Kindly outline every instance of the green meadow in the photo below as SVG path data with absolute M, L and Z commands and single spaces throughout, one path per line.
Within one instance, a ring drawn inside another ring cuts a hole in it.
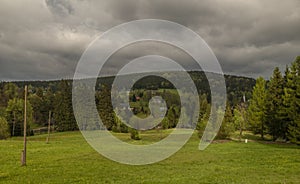
M 55 133 L 51 135 L 49 144 L 46 144 L 46 135 L 33 136 L 28 138 L 27 166 L 21 167 L 20 162 L 21 152 L 23 145 L 21 136 L 0 141 L 0 183 L 300 183 L 300 151 L 299 146 L 290 144 L 276 144 L 271 142 L 253 141 L 249 140 L 249 143 L 234 141 L 217 141 L 210 145 L 203 151 L 198 150 L 199 139 L 196 133 L 182 149 L 172 156 L 165 160 L 155 164 L 140 166 L 135 166 L 120 164 L 110 160 L 102 156 L 90 147 L 83 137 L 80 132 L 67 132 L 63 133 Z M 114 135 L 123 140 L 133 144 L 146 144 L 157 141 L 162 137 L 164 137 L 170 132 L 161 132 L 152 131 L 141 133 L 142 140 L 136 141 L 131 140 L 129 134 L 123 134 L 119 133 Z

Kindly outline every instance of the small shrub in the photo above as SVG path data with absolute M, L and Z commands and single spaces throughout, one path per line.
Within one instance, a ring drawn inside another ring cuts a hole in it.
M 130 131 L 131 139 L 136 140 L 140 140 L 140 137 L 138 131 L 135 129 L 130 129 Z

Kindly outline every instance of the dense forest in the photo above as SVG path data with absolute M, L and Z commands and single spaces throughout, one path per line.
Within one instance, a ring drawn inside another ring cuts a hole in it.
M 0 105 L 1 131 L 10 133 L 1 133 L 2 137 L 13 136 L 19 136 L 23 134 L 24 90 L 24 86 L 28 84 L 28 102 L 27 106 L 28 116 L 28 133 L 33 134 L 32 130 L 41 127 L 47 126 L 50 111 L 51 123 L 55 128 L 56 131 L 70 131 L 78 129 L 74 116 L 72 106 L 72 80 L 61 80 L 59 81 L 32 81 L 0 82 Z M 144 115 L 149 114 L 148 103 L 152 96 L 162 96 L 167 103 L 168 108 L 164 122 L 170 122 L 168 126 L 164 125 L 165 128 L 172 128 L 176 126 L 177 119 L 180 113 L 178 109 L 180 105 L 178 95 L 172 84 L 165 79 L 152 76 L 141 79 L 135 85 L 131 92 L 131 105 L 135 107 L 131 108 L 135 114 Z M 95 97 L 100 116 L 109 130 L 120 131 L 118 130 L 127 131 L 129 129 L 116 118 L 112 108 L 110 94 L 111 87 L 114 77 L 104 77 L 97 80 Z M 225 78 L 227 86 L 228 98 L 232 107 L 242 101 L 243 94 L 250 99 L 251 91 L 256 81 L 250 78 L 226 75 Z M 209 86 L 206 78 L 203 72 L 190 72 L 190 75 L 198 89 L 202 101 L 205 100 L 204 104 L 209 102 Z M 138 97 L 139 104 L 136 102 Z M 105 104 L 100 106 L 99 104 Z
M 300 140 L 300 100 L 300 74 L 300 56 L 289 66 L 287 66 L 285 73 L 282 75 L 279 69 L 275 67 L 274 72 L 269 81 L 266 81 L 261 77 L 256 80 L 250 78 L 237 76 L 225 75 L 225 79 L 227 90 L 227 105 L 223 122 L 217 138 L 228 138 L 234 131 L 239 131 L 241 137 L 244 130 L 249 130 L 256 134 L 260 134 L 263 140 L 266 135 L 270 135 L 274 141 L 279 140 L 288 141 L 298 143 Z M 78 126 L 75 120 L 72 107 L 72 80 L 61 80 L 59 81 L 38 81 L 4 82 L 0 82 L 0 121 L 1 127 L 0 134 L 0 138 L 4 138 L 10 136 L 22 136 L 24 103 L 23 96 L 24 98 L 23 86 L 29 85 L 29 92 L 27 108 L 29 125 L 28 126 L 28 134 L 32 134 L 34 129 L 47 126 L 50 111 L 51 123 L 56 131 L 69 131 L 78 130 Z M 138 81 L 134 86 L 130 93 L 130 103 L 131 109 L 136 116 L 145 117 L 150 113 L 148 105 L 152 96 L 160 96 L 166 101 L 167 107 L 166 116 L 158 126 L 163 129 L 174 128 L 180 114 L 180 104 L 178 94 L 172 83 L 163 78 L 152 76 L 148 76 Z M 139 139 L 138 132 L 128 127 L 120 121 L 113 111 L 111 100 L 111 87 L 114 77 L 106 77 L 97 79 L 95 98 L 99 114 L 107 129 L 116 132 L 133 132 L 132 139 Z M 197 127 L 200 137 L 205 127 L 210 113 L 210 89 L 204 73 L 197 71 L 193 71 L 189 73 L 195 84 L 199 93 L 200 103 L 199 121 L 197 122 Z

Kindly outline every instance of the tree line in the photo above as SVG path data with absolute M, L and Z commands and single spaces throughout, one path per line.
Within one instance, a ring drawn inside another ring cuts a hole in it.
M 274 141 L 280 139 L 296 143 L 300 143 L 300 56 L 298 56 L 292 64 L 286 67 L 284 74 L 281 73 L 278 67 L 275 68 L 269 82 L 260 77 L 256 80 L 256 84 L 253 90 L 253 94 L 248 107 L 248 116 L 250 128 L 254 133 L 259 133 L 264 140 L 265 135 L 267 134 L 271 135 Z
M 234 132 L 238 131 L 241 139 L 244 130 L 250 131 L 254 134 L 259 134 L 263 140 L 266 139 L 267 134 L 274 141 L 279 141 L 290 142 L 300 144 L 300 56 L 298 56 L 290 66 L 286 66 L 284 74 L 281 73 L 278 67 L 275 68 L 272 75 L 269 80 L 266 80 L 262 77 L 257 78 L 255 85 L 253 88 L 251 98 L 247 100 L 245 96 L 243 98 L 240 102 L 233 105 L 229 103 L 227 104 L 224 118 L 219 132 L 216 138 L 229 138 Z M 200 113 L 200 117 L 198 125 L 199 135 L 201 136 L 209 118 L 211 108 L 209 103 L 202 97 L 202 110 Z
M 27 105 L 28 135 L 33 134 L 32 130 L 36 128 L 47 126 L 49 112 L 51 112 L 51 125 L 58 131 L 69 131 L 78 130 L 78 126 L 74 117 L 72 105 L 72 80 L 61 80 L 59 81 L 36 81 L 14 82 L 0 82 L 0 139 L 12 136 L 20 136 L 23 134 L 24 108 L 24 86 L 28 84 L 28 103 Z M 135 85 L 131 95 L 131 102 L 136 101 L 136 96 L 141 98 L 138 103 L 138 107 L 133 108 L 135 114 L 149 114 L 148 103 L 152 96 L 162 96 L 165 100 L 168 106 L 166 117 L 159 126 L 165 129 L 174 128 L 180 114 L 180 108 L 179 97 L 172 84 L 163 79 L 159 79 L 154 77 L 144 79 Z M 95 98 L 99 114 L 105 125 L 108 130 L 112 130 L 118 132 L 123 132 L 134 131 L 123 124 L 121 120 L 116 117 L 112 107 L 110 93 L 113 77 L 99 78 L 96 85 L 96 91 Z M 243 94 L 250 98 L 252 88 L 255 84 L 255 80 L 250 78 L 225 75 L 230 107 L 240 103 Z M 208 112 L 210 100 L 209 87 L 205 76 L 203 72 L 190 72 L 200 94 L 201 102 L 202 106 L 200 114 L 200 119 L 204 119 L 208 116 Z M 228 119 L 233 118 L 233 115 L 228 115 Z M 225 132 L 228 131 L 228 128 L 223 128 Z M 154 94 L 148 91 L 154 91 Z M 188 109 L 183 110 L 188 112 Z
M 49 88 L 44 89 L 40 87 L 35 88 L 29 85 L 28 90 L 29 94 L 27 104 L 27 114 L 28 130 L 27 135 L 33 135 L 32 129 L 39 127 L 47 126 L 48 122 L 48 115 L 51 111 L 51 122 L 55 127 L 56 131 L 78 130 L 77 125 L 74 117 L 72 108 L 71 89 L 71 84 L 66 80 L 62 80 L 57 87 L 58 91 L 54 92 Z M 1 131 L 6 132 L 2 137 L 3 138 L 10 136 L 19 136 L 23 135 L 24 107 L 24 93 L 23 88 L 19 88 L 15 83 L 9 82 L 10 83 L 1 84 L 0 97 L 0 115 Z

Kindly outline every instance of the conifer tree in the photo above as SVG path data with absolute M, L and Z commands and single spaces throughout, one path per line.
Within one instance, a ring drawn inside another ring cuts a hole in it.
M 59 131 L 70 131 L 77 130 L 78 128 L 74 115 L 73 110 L 72 104 L 72 100 L 71 85 L 66 80 L 62 80 L 59 85 L 59 91 L 56 93 L 55 98 L 55 103 L 54 116 L 56 128 Z
M 113 108 L 111 102 L 111 94 L 109 86 L 103 85 L 101 87 L 101 91 L 97 92 L 96 95 L 96 102 L 98 111 L 102 121 L 108 130 L 112 130 L 113 126 L 116 126 Z
M 288 115 L 290 119 L 290 121 L 287 127 L 288 133 L 287 137 L 291 142 L 298 143 L 300 142 L 300 113 L 299 115 L 300 109 L 300 56 L 298 56 L 294 62 L 292 64 L 288 78 L 287 85 L 285 91 L 285 100 L 287 101 L 287 105 Z
M 282 120 L 283 119 L 281 109 L 282 105 L 283 107 L 283 102 L 282 98 L 283 94 L 283 83 L 284 81 L 281 73 L 278 67 L 277 66 L 274 70 L 272 77 L 271 76 L 270 81 L 267 85 L 266 106 L 266 124 L 268 127 L 269 132 L 272 136 L 274 141 L 279 137 L 284 138 L 285 136 L 285 128 L 286 126 Z
M 289 87 L 290 85 L 290 81 L 288 84 L 288 82 L 290 79 L 291 78 L 290 69 L 287 65 L 286 67 L 285 74 L 283 77 L 283 83 L 282 98 L 281 96 L 282 103 L 280 107 L 279 108 L 279 114 L 281 118 L 282 128 L 282 138 L 285 140 L 287 140 L 288 128 L 289 123 L 290 125 L 291 120 L 289 111 L 291 106 L 291 98 L 290 92 L 291 92 Z
M 264 79 L 260 77 L 256 80 L 256 84 L 253 89 L 252 96 L 248 109 L 248 119 L 251 127 L 250 127 L 254 134 L 260 134 L 262 139 L 264 139 L 264 136 L 266 132 L 266 127 L 265 123 L 266 117 L 266 91 L 265 87 L 266 83 Z
M 222 124 L 218 133 L 217 138 L 222 139 L 227 138 L 233 133 L 235 129 L 234 128 L 234 121 L 232 112 L 231 107 L 229 104 L 230 103 L 227 103 L 225 112 L 224 117 L 222 123 Z

